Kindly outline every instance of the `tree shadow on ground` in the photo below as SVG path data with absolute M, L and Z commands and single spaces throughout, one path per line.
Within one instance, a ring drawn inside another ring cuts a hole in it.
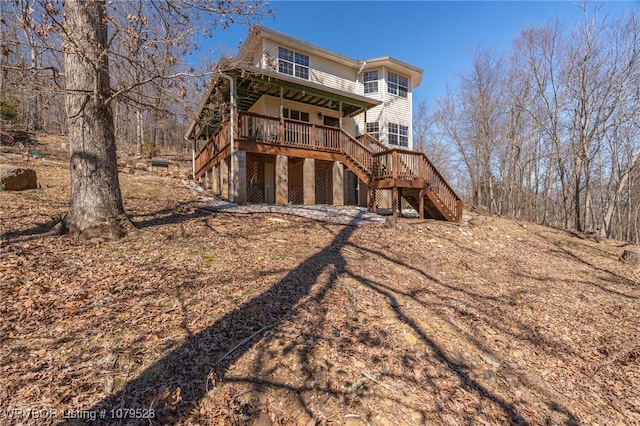
M 314 306 L 321 310 L 320 303 L 336 284 L 340 276 L 349 276 L 385 297 L 394 311 L 398 320 L 412 328 L 435 355 L 438 362 L 457 376 L 464 387 L 495 406 L 508 419 L 509 423 L 523 425 L 528 423 L 512 404 L 498 396 L 469 376 L 462 366 L 449 357 L 403 309 L 393 295 L 375 282 L 349 272 L 341 251 L 345 247 L 356 228 L 348 225 L 343 228 L 327 246 L 301 263 L 266 291 L 223 316 L 205 330 L 191 335 L 185 343 L 170 352 L 136 377 L 125 384 L 123 388 L 87 409 L 87 413 L 106 411 L 106 418 L 97 420 L 97 424 L 173 424 L 184 421 L 197 414 L 198 405 L 208 392 L 210 384 L 225 380 L 230 367 L 255 345 L 266 337 L 267 333 L 285 321 L 300 321 L 301 311 Z M 131 411 L 118 412 L 117 409 L 146 409 L 154 407 L 155 419 L 126 418 L 114 419 L 111 413 L 127 414 Z M 256 385 L 269 386 L 270 382 L 257 378 Z M 309 388 L 294 386 L 290 390 L 298 393 Z M 70 425 L 79 423 L 71 419 L 59 424 Z
M 299 301 L 308 294 L 319 276 L 326 270 L 331 270 L 330 284 L 334 282 L 339 271 L 344 271 L 346 264 L 339 252 L 355 230 L 355 226 L 345 226 L 327 247 L 304 261 L 268 290 L 225 315 L 205 330 L 193 335 L 184 343 L 141 373 L 138 377 L 128 382 L 123 389 L 86 410 L 95 412 L 106 408 L 109 415 L 112 409 L 127 408 L 143 408 L 155 407 L 155 423 L 170 424 L 187 418 L 207 392 L 208 382 L 214 378 L 223 379 L 227 371 L 249 348 L 263 337 L 267 330 L 292 316 L 292 310 Z M 108 417 L 98 424 L 113 424 L 114 419 Z M 60 424 L 77 424 L 73 419 Z M 140 423 L 150 422 L 141 418 Z M 223 361 L 219 360 L 227 353 Z

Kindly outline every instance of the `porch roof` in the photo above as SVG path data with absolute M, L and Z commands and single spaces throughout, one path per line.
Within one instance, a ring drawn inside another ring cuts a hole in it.
M 347 117 L 354 116 L 368 109 L 381 104 L 381 102 L 364 96 L 329 87 L 277 72 L 260 68 L 244 63 L 239 63 L 221 70 L 219 74 L 226 74 L 235 78 L 237 83 L 236 89 L 238 110 L 247 111 L 264 95 L 280 97 L 282 89 L 282 99 L 294 101 L 328 109 L 339 112 L 342 105 L 342 116 Z M 220 114 L 207 115 L 207 111 L 217 111 L 213 104 L 218 101 L 212 95 L 216 87 L 227 82 L 220 78 L 217 84 L 213 84 L 206 92 L 196 112 L 195 117 L 188 129 L 185 136 L 189 139 L 196 139 L 202 134 L 205 127 L 215 127 L 215 122 L 221 119 Z M 228 93 L 226 98 L 228 102 Z

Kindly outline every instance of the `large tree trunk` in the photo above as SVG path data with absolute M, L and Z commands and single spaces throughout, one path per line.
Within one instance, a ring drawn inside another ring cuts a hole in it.
M 109 69 L 105 47 L 107 43 L 107 19 L 104 1 L 65 0 L 64 4 L 65 20 L 70 38 L 65 56 L 66 92 L 66 107 L 69 118 L 69 143 L 71 151 L 71 196 L 69 213 L 65 219 L 65 226 L 73 238 L 99 238 L 116 239 L 123 236 L 130 225 L 124 213 L 118 178 L 113 120 L 110 104 L 104 101 L 109 97 Z

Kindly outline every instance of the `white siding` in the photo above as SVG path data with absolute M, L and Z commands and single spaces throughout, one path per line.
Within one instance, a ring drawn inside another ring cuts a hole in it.
M 283 103 L 284 108 L 310 113 L 309 114 L 310 123 L 320 125 L 324 125 L 324 115 L 337 118 L 339 114 L 335 111 L 306 104 L 292 101 L 284 100 Z M 251 108 L 251 112 L 254 112 L 271 116 L 279 117 L 280 113 L 280 98 L 269 96 L 264 96 Z M 343 118 L 343 129 L 352 135 L 356 136 L 356 126 L 355 121 L 351 118 Z M 319 112 L 323 116 L 318 116 Z
M 275 43 L 269 40 L 265 40 L 264 46 L 266 68 L 277 71 L 278 57 L 278 47 L 283 47 L 309 56 L 309 81 L 348 92 L 355 93 L 356 89 L 355 77 L 356 71 L 351 68 L 315 55 L 311 52 L 305 51 L 295 47 Z
M 266 109 L 265 100 L 266 96 L 262 96 L 249 110 L 249 112 L 265 115 L 267 114 Z
M 380 132 L 380 141 L 388 145 L 388 123 L 394 123 L 409 127 L 408 136 L 409 140 L 408 145 L 408 149 L 412 149 L 412 93 L 410 88 L 407 98 L 392 94 L 387 92 L 387 69 L 383 67 L 378 69 L 379 73 L 378 89 L 377 93 L 364 94 L 364 84 L 359 80 L 358 87 L 359 93 L 384 103 L 367 111 L 367 122 L 379 122 Z M 367 130 L 364 124 L 364 114 L 360 114 L 356 118 L 359 133 L 363 133 Z
M 395 123 L 408 127 L 408 148 L 413 149 L 412 106 L 412 91 L 410 87 L 407 98 L 392 94 L 387 92 L 387 69 L 384 65 L 378 68 L 366 68 L 365 71 L 378 70 L 378 91 L 374 93 L 364 94 L 363 73 L 356 75 L 356 69 L 314 54 L 312 51 L 306 51 L 294 45 L 280 44 L 268 39 L 263 39 L 261 45 L 262 55 L 256 54 L 253 60 L 263 67 L 274 71 L 278 70 L 278 47 L 280 46 L 309 56 L 309 71 L 310 81 L 329 87 L 365 96 L 383 103 L 367 111 L 367 122 L 379 122 L 381 142 L 388 143 L 388 123 Z M 318 112 L 330 116 L 337 117 L 337 112 L 295 102 L 285 101 L 284 107 L 310 113 L 310 122 L 317 124 L 323 124 L 323 119 L 318 116 Z M 267 97 L 261 100 L 250 110 L 268 115 L 279 116 L 279 99 L 275 97 Z M 360 114 L 354 118 L 344 118 L 342 127 L 349 133 L 356 136 L 366 131 L 364 114 Z M 407 77 L 409 76 L 394 70 L 391 71 Z

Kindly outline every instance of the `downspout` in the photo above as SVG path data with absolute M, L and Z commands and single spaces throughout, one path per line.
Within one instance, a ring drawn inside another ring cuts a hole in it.
M 193 140 L 189 138 L 189 136 L 194 129 L 195 127 L 195 120 L 187 132 L 188 133 L 185 133 L 183 137 L 184 141 L 188 142 L 192 142 L 192 176 L 196 177 L 195 176 L 195 157 L 196 143 L 196 139 L 194 138 Z
M 357 71 L 357 76 L 361 74 L 363 70 L 367 63 L 366 59 L 362 64 L 358 72 Z
M 235 132 L 234 130 L 235 102 L 235 94 L 234 79 L 230 76 L 221 72 L 221 77 L 229 81 L 230 87 L 230 169 L 230 179 L 229 184 L 230 200 L 232 203 L 235 202 L 235 186 L 234 163 L 233 159 L 234 153 L 234 136 Z
M 364 96 L 364 81 L 360 81 L 359 78 L 360 74 L 362 73 L 364 68 L 367 64 L 367 63 L 366 59 L 362 64 L 356 75 L 356 79 L 358 82 L 362 82 L 362 86 L 363 88 L 362 93 Z M 366 133 L 367 123 L 367 117 L 366 110 L 367 112 L 367 108 L 365 105 L 364 114 L 364 118 L 363 131 L 360 133 L 362 134 Z
M 188 142 L 192 142 L 192 176 L 196 177 L 195 176 L 195 147 L 196 141 L 194 138 L 193 140 L 188 137 L 188 133 L 183 136 L 184 141 Z

